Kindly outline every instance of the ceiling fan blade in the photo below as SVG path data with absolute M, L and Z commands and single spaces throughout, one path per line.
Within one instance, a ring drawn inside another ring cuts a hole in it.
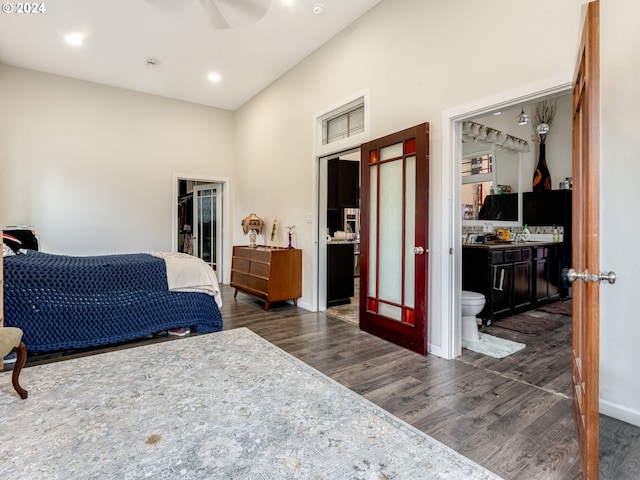
M 177 15 L 181 11 L 185 8 L 185 2 L 177 2 L 173 0 L 145 0 L 148 4 L 152 6 L 158 10 L 168 15 L 173 16 Z
M 229 28 L 245 26 L 259 21 L 267 12 L 271 5 L 271 0 L 200 0 L 203 7 L 213 24 L 215 28 Z
M 205 12 L 215 29 L 225 29 L 230 27 L 226 20 L 224 16 L 216 4 L 213 0 L 199 0 Z

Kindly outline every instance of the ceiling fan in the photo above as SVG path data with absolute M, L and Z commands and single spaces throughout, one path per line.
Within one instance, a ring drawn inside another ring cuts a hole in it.
M 224 29 L 240 27 L 252 24 L 258 21 L 264 16 L 271 6 L 271 0 L 198 0 L 208 18 L 215 29 Z M 186 2 L 183 0 L 147 0 L 145 1 L 159 10 L 170 15 L 175 15 L 183 8 Z

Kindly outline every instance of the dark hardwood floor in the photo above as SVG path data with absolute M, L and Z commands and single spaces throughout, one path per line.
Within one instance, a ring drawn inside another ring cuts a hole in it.
M 486 327 L 485 332 L 527 344 L 525 349 L 505 359 L 498 360 L 465 350 L 459 359 L 446 360 L 433 356 L 423 357 L 360 331 L 357 326 L 323 313 L 313 313 L 286 303 L 274 303 L 266 313 L 261 302 L 240 293 L 235 299 L 231 287 L 222 286 L 224 330 L 245 327 L 448 446 L 507 479 L 580 479 L 581 475 L 571 409 L 570 346 L 570 317 L 553 316 L 566 322 L 562 328 L 538 336 L 526 335 L 496 327 Z M 640 428 L 601 415 L 600 479 L 640 479 Z M 143 341 L 89 351 L 30 356 L 27 366 L 110 350 L 178 338 L 157 337 Z

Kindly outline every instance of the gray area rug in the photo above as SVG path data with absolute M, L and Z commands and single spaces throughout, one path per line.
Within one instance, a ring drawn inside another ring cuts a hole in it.
M 11 387 L 10 372 L 0 374 L 0 411 L 4 428 L 0 429 L 0 478 L 41 479 L 147 478 L 186 479 L 495 479 L 500 478 L 395 417 L 244 328 L 26 368 L 20 381 L 29 392 L 28 400 L 20 400 Z

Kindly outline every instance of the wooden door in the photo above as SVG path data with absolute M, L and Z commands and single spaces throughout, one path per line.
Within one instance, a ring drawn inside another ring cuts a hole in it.
M 590 275 L 600 271 L 599 252 L 599 117 L 599 4 L 597 0 L 588 4 L 574 77 L 573 92 L 573 226 L 573 242 L 572 269 L 569 273 L 573 289 L 573 358 L 574 416 L 580 449 L 583 479 L 598 479 L 599 390 L 599 280 Z
M 426 356 L 427 350 L 428 198 L 428 160 L 429 126 L 425 123 L 367 143 L 361 146 L 361 211 L 360 250 L 360 325 L 361 329 Z

